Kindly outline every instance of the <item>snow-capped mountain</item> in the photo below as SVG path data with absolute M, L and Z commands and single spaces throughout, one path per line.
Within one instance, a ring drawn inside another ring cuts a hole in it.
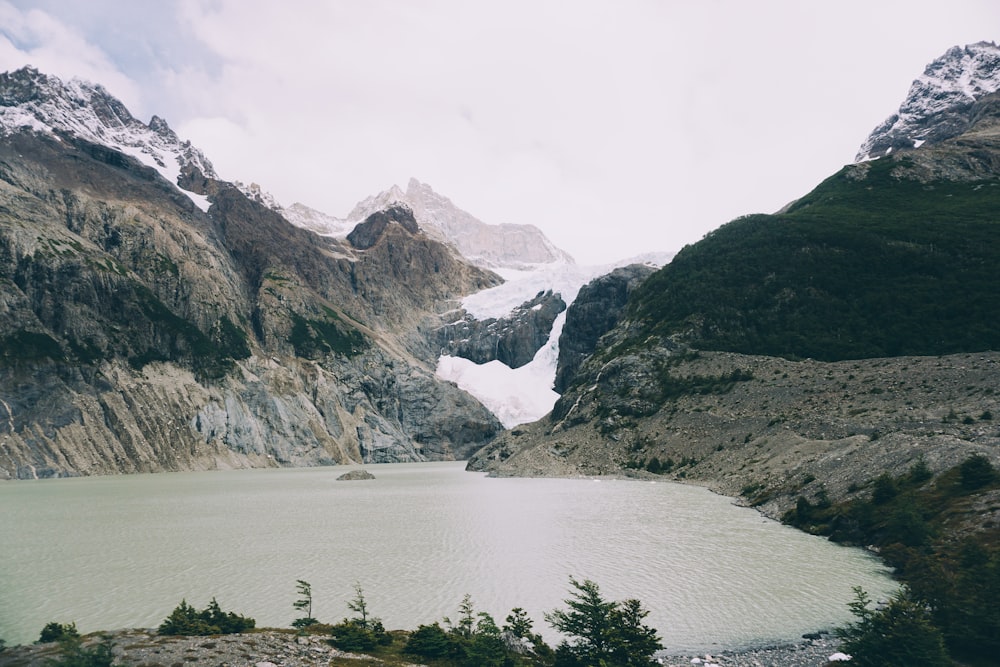
M 124 472 L 453 459 L 466 457 L 501 428 L 495 417 L 466 393 L 433 375 L 434 349 L 420 335 L 462 297 L 500 282 L 495 274 L 471 265 L 454 250 L 403 224 L 359 224 L 368 233 L 364 243 L 320 236 L 288 224 L 264 189 L 220 181 L 202 155 L 155 116 L 146 126 L 101 87 L 76 80 L 66 83 L 28 68 L 0 76 L 0 412 L 6 412 L 0 479 Z M 194 206 L 211 200 L 210 215 Z
M 457 206 L 448 198 L 434 191 L 431 186 L 411 178 L 405 191 L 396 184 L 384 191 L 361 200 L 345 218 L 339 218 L 298 203 L 284 208 L 269 204 L 259 196 L 245 191 L 250 197 L 275 209 L 294 225 L 308 229 L 320 235 L 343 238 L 358 224 L 373 214 L 395 205 L 402 204 L 411 210 L 420 228 L 432 239 L 452 246 L 469 261 L 481 267 L 501 272 L 505 270 L 522 270 L 553 264 L 571 264 L 575 261 L 569 254 L 555 246 L 537 227 L 527 224 L 487 224 Z
M 405 191 L 396 186 L 360 202 L 347 216 L 348 222 L 359 222 L 372 213 L 397 203 L 405 204 L 412 210 L 418 223 L 432 238 L 453 244 L 461 254 L 477 265 L 491 269 L 510 268 L 528 268 L 535 264 L 572 263 L 570 255 L 558 248 L 535 226 L 526 224 L 486 224 L 457 206 L 448 198 L 435 192 L 430 186 L 411 178 Z
M 57 137 L 71 136 L 121 152 L 154 169 L 191 199 L 204 211 L 210 205 L 205 197 L 180 187 L 177 181 L 183 170 L 196 170 L 208 178 L 217 178 L 214 168 L 205 156 L 187 141 L 181 141 L 163 118 L 153 116 L 148 125 L 134 118 L 125 106 L 101 86 L 77 79 L 65 82 L 56 77 L 43 74 L 30 66 L 0 75 L 0 136 L 27 129 Z
M 555 319 L 547 342 L 536 353 L 531 362 L 518 368 L 512 368 L 495 359 L 485 364 L 477 364 L 467 359 L 446 355 L 438 358 L 437 377 L 453 382 L 481 402 L 508 428 L 538 420 L 551 411 L 560 394 L 553 389 L 559 357 L 559 342 L 568 311 L 563 311 Z M 556 262 L 524 271 L 509 270 L 500 272 L 506 280 L 504 284 L 472 294 L 462 299 L 461 308 L 467 315 L 479 320 L 505 317 L 540 292 L 549 290 L 560 295 L 568 307 L 573 304 L 581 288 L 593 279 L 611 272 L 616 268 L 638 263 L 656 267 L 663 266 L 672 258 L 673 253 L 652 253 L 604 265 L 583 266 Z
M 333 216 L 307 206 L 301 203 L 296 202 L 289 207 L 277 209 L 285 219 L 294 225 L 307 229 L 319 235 L 341 238 L 345 237 L 350 233 L 357 223 Z
M 884 156 L 894 150 L 916 148 L 928 142 L 933 143 L 954 137 L 966 130 L 972 121 L 968 113 L 976 101 L 1000 89 L 1000 48 L 994 43 L 985 41 L 963 47 L 955 46 L 927 66 L 923 74 L 913 82 L 907 96 L 898 111 L 876 128 L 862 145 L 856 157 L 859 162 Z

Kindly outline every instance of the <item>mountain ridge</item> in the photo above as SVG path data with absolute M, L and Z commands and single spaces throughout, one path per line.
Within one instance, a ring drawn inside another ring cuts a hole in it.
M 971 121 L 960 133 L 845 167 L 778 214 L 739 217 L 687 248 L 631 292 L 624 314 L 583 361 L 548 417 L 504 432 L 471 459 L 469 468 L 501 475 L 620 475 L 693 481 L 751 502 L 776 519 L 795 507 L 799 496 L 816 503 L 864 497 L 877 474 L 900 475 L 921 460 L 937 473 L 975 454 L 1000 464 L 1000 436 L 990 422 L 1000 407 L 994 387 L 1000 380 L 1000 343 L 995 324 L 1000 318 L 998 257 L 1000 192 L 999 94 L 987 93 L 960 109 Z M 979 531 L 997 516 L 992 510 L 972 522 Z
M 955 46 L 927 66 L 923 74 L 913 82 L 899 110 L 874 129 L 859 149 L 855 160 L 859 162 L 884 156 L 895 150 L 908 150 L 929 143 L 933 144 L 959 135 L 968 129 L 972 121 L 969 113 L 976 101 L 1000 90 L 1000 48 L 993 42 L 982 41 L 965 47 Z
M 65 85 L 34 70 L 21 70 L 0 79 L 15 90 L 0 93 L 0 305 L 0 395 L 4 408 L 0 477 L 12 478 L 171 470 L 465 458 L 500 428 L 496 418 L 470 396 L 434 376 L 434 355 L 422 331 L 436 327 L 439 313 L 458 297 L 500 283 L 499 276 L 475 267 L 450 248 L 420 233 L 400 235 L 389 228 L 365 250 L 295 227 L 261 201 L 248 198 L 241 187 L 218 179 L 207 160 L 158 120 L 144 126 L 103 89 L 82 84 Z M 80 116 L 66 120 L 66 109 Z

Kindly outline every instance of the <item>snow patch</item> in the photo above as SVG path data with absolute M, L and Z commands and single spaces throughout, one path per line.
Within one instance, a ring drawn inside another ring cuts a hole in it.
M 24 68 L 6 76 L 17 77 L 22 85 L 31 91 L 17 104 L 0 108 L 0 135 L 27 130 L 50 135 L 57 139 L 66 134 L 118 151 L 157 171 L 162 177 L 190 198 L 200 208 L 207 211 L 209 204 L 207 198 L 181 188 L 177 183 L 183 167 L 193 167 L 209 178 L 217 178 L 215 171 L 205 156 L 188 142 L 182 142 L 163 120 L 154 116 L 148 125 L 134 119 L 121 102 L 109 94 L 103 87 L 77 79 L 65 83 L 56 77 L 44 75 L 31 68 Z
M 442 379 L 453 382 L 480 401 L 508 428 L 538 420 L 550 412 L 559 396 L 553 389 L 558 359 L 558 343 L 566 318 L 566 310 L 555 318 L 547 343 L 537 351 L 532 361 L 518 369 L 513 369 L 496 360 L 483 364 L 447 355 L 439 357 L 436 374 Z M 475 319 L 503 318 L 541 292 L 550 290 L 561 295 L 568 308 L 575 299 L 581 287 L 595 278 L 606 274 L 619 267 L 639 263 L 661 266 L 669 261 L 671 254 L 657 253 L 630 258 L 606 265 L 586 266 L 564 263 L 537 266 L 532 270 L 501 269 L 499 273 L 508 282 L 466 297 L 461 306 Z

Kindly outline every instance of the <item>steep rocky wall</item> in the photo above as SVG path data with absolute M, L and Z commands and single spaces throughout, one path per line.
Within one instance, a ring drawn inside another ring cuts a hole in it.
M 498 360 L 511 368 L 518 368 L 531 362 L 537 352 L 549 339 L 555 318 L 567 308 L 560 295 L 547 291 L 538 294 L 532 299 L 517 307 L 507 317 L 478 320 L 466 314 L 461 318 L 438 328 L 435 333 L 435 339 L 442 352 L 481 364 L 494 360 Z
M 559 339 L 559 356 L 554 386 L 555 391 L 562 393 L 568 388 L 577 370 L 583 361 L 594 352 L 601 337 L 615 326 L 621 317 L 631 291 L 656 270 L 640 263 L 615 269 L 610 273 L 595 279 L 581 288 L 575 300 L 568 310 L 565 323 Z
M 355 364 L 334 372 L 318 363 L 292 358 L 251 358 L 238 362 L 238 370 L 217 383 L 202 384 L 191 372 L 171 363 L 149 363 L 140 371 L 119 363 L 105 363 L 85 377 L 78 370 L 51 364 L 29 370 L 0 369 L 0 478 L 27 478 L 75 475 L 280 466 L 298 466 L 464 459 L 500 428 L 494 417 L 473 399 L 419 370 L 375 353 L 357 359 Z
M 419 234 L 385 232 L 362 252 L 295 227 L 226 184 L 202 179 L 213 204 L 207 215 L 152 170 L 112 150 L 97 155 L 79 142 L 15 133 L 0 139 L 0 478 L 278 465 L 305 465 L 465 458 L 501 428 L 495 417 L 463 391 L 434 377 L 429 348 L 419 329 L 450 300 L 500 279 L 468 264 L 444 246 Z

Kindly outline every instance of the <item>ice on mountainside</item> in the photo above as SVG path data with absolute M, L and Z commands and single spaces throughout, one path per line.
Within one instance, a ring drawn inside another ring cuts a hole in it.
M 25 129 L 54 136 L 69 135 L 119 151 L 154 169 L 186 195 L 202 210 L 207 210 L 209 203 L 205 197 L 180 188 L 178 178 L 185 167 L 197 169 L 207 178 L 217 178 L 214 168 L 204 155 L 187 141 L 181 141 L 163 119 L 153 116 L 148 125 L 134 118 L 122 102 L 110 95 L 102 86 L 75 79 L 65 82 L 56 77 L 43 74 L 30 66 L 19 70 L 0 74 L 5 92 L 0 102 L 0 133 L 5 135 Z
M 340 238 L 346 237 L 353 229 L 356 223 L 329 215 L 300 203 L 294 203 L 289 207 L 278 210 L 284 218 L 292 224 L 311 231 L 319 235 Z
M 1000 48 L 995 43 L 984 41 L 963 47 L 954 47 L 927 66 L 923 74 L 913 82 L 905 99 L 898 111 L 877 127 L 862 145 L 856 157 L 859 162 L 884 156 L 894 150 L 919 147 L 926 142 L 941 141 L 960 134 L 970 121 L 963 116 L 978 99 L 1000 90 Z
M 477 364 L 469 360 L 446 355 L 438 358 L 437 377 L 453 382 L 479 400 L 508 428 L 538 420 L 552 410 L 559 395 L 553 389 L 557 369 L 559 348 L 558 343 L 566 317 L 564 310 L 555 320 L 547 342 L 527 365 L 513 369 L 496 360 L 483 364 Z M 533 270 L 512 270 L 500 271 L 506 282 L 500 285 L 465 297 L 460 305 L 466 312 L 480 320 L 504 317 L 542 291 L 549 290 L 560 294 L 568 308 L 575 299 L 581 287 L 599 276 L 609 273 L 618 267 L 641 263 L 659 267 L 669 262 L 673 253 L 652 253 L 604 265 L 584 266 L 555 262 L 547 266 L 538 264 Z
M 540 293 L 549 290 L 560 295 L 569 306 L 583 285 L 615 268 L 638 262 L 661 266 L 670 260 L 672 254 L 654 253 L 600 266 L 580 266 L 566 253 L 550 242 L 540 230 L 530 225 L 493 225 L 482 222 L 424 183 L 411 178 L 405 191 L 396 185 L 357 204 L 344 220 L 329 217 L 302 206 L 310 218 L 285 210 L 286 217 L 300 226 L 316 229 L 325 227 L 327 233 L 350 228 L 373 213 L 397 204 L 408 206 L 423 231 L 433 238 L 453 246 L 470 261 L 501 274 L 504 284 L 464 297 L 460 308 L 478 320 L 503 319 Z M 483 403 L 507 428 L 539 419 L 551 410 L 559 396 L 553 389 L 558 357 L 558 341 L 566 315 L 564 311 L 555 320 L 548 341 L 528 364 L 514 369 L 496 360 L 483 364 L 445 354 L 438 359 L 437 377 L 453 382 Z

